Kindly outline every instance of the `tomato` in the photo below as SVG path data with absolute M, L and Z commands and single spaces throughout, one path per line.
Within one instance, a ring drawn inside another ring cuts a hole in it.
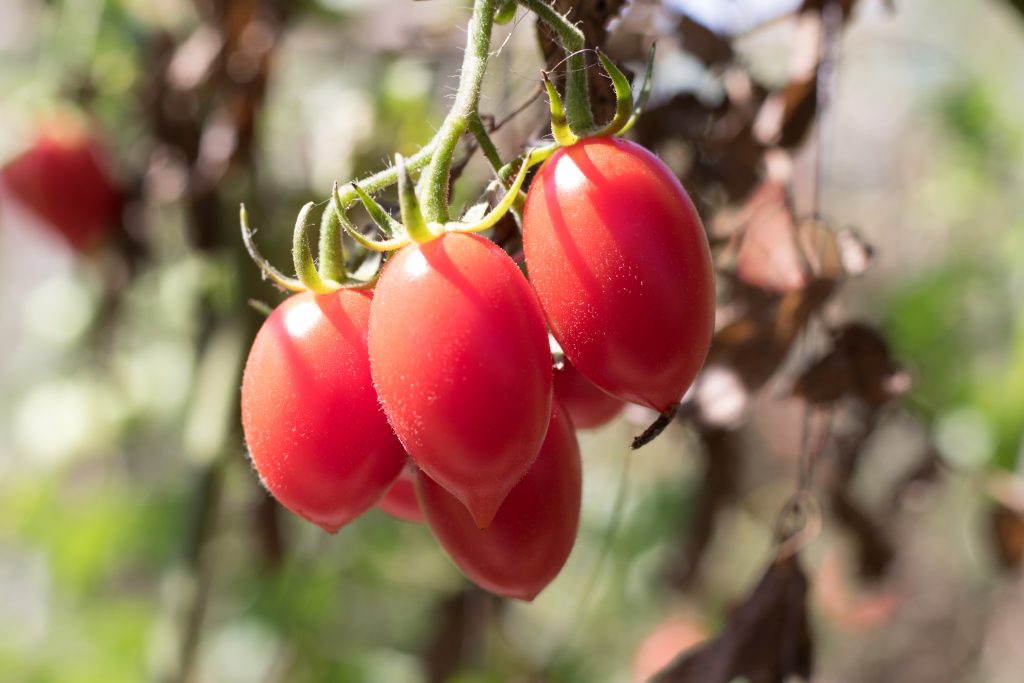
M 508 491 L 526 473 L 538 452 L 549 422 L 552 391 L 551 359 L 542 311 L 533 291 L 513 261 L 496 244 L 476 235 L 447 233 L 429 242 L 405 246 L 390 259 L 378 281 L 370 315 L 369 348 L 373 379 L 388 419 L 415 464 L 465 504 L 481 528 L 487 527 Z
M 265 321 L 254 340 L 243 374 L 241 404 L 243 429 L 254 466 L 267 489 L 286 508 L 332 533 L 374 505 L 398 476 L 407 458 L 380 408 L 371 380 L 366 338 L 372 297 L 366 292 L 342 291 L 319 296 L 308 293 L 295 294 L 277 307 Z
M 61 118 L 45 127 L 29 148 L 7 163 L 0 171 L 0 177 L 12 197 L 52 227 L 76 250 L 85 251 L 116 226 L 123 199 L 108 169 L 98 140 L 89 134 L 82 125 Z
M 554 372 L 554 393 L 558 401 L 567 411 L 574 426 L 579 429 L 596 428 L 609 422 L 619 414 L 624 406 L 624 401 L 605 392 L 589 381 L 566 359 L 562 368 Z
M 382 498 L 377 503 L 378 508 L 395 517 L 410 522 L 423 523 L 425 519 L 419 504 L 415 490 L 416 466 L 408 464 L 402 471 Z
M 610 138 L 590 138 L 559 150 L 541 166 L 530 186 L 524 211 L 523 238 L 527 269 L 553 333 L 574 366 L 595 385 L 622 399 L 662 411 L 679 401 L 703 364 L 710 344 L 714 321 L 714 283 L 708 241 L 692 202 L 672 172 L 652 154 L 633 142 Z
M 575 542 L 580 512 L 582 480 L 579 448 L 572 425 L 565 412 L 555 404 L 550 422 L 550 427 L 536 461 L 524 477 L 510 492 L 487 529 L 479 530 L 465 508 L 441 487 L 422 474 L 416 479 L 421 503 L 431 529 L 454 563 L 473 581 L 488 591 L 529 602 L 557 576 L 567 559 Z

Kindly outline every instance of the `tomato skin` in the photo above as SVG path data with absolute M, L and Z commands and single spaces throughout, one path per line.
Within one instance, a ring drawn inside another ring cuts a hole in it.
M 367 334 L 371 297 L 367 292 L 341 291 L 319 296 L 307 292 L 290 296 L 269 315 L 255 338 L 244 370 L 241 394 L 242 425 L 253 463 L 265 487 L 286 508 L 332 533 L 373 506 L 399 474 L 407 458 L 379 406 L 371 379 L 367 347 Z
M 661 411 L 680 400 L 703 364 L 714 327 L 714 282 L 708 242 L 695 208 L 678 180 L 658 158 L 637 144 L 617 138 L 588 138 L 559 150 L 543 164 L 530 185 L 524 210 L 523 237 L 527 268 L 553 333 L 573 365 L 594 384 L 617 397 Z
M 416 466 L 408 463 L 402 470 L 399 476 L 392 484 L 383 497 L 377 502 L 377 507 L 392 516 L 405 521 L 416 523 L 424 523 L 425 519 L 416 494 L 415 486 Z
M 559 403 L 568 412 L 574 426 L 578 429 L 589 429 L 599 427 L 613 420 L 622 410 L 625 404 L 622 400 L 600 389 L 582 375 L 569 361 L 565 360 L 562 367 L 554 372 L 554 393 Z
M 530 602 L 557 576 L 567 559 L 575 542 L 580 514 L 582 482 L 580 453 L 573 426 L 565 411 L 556 405 L 553 410 L 549 430 L 536 461 L 524 477 L 510 492 L 487 529 L 479 530 L 464 507 L 440 486 L 421 473 L 416 480 L 420 501 L 432 531 L 453 561 L 467 577 L 483 588 L 494 593 Z
M 0 178 L 16 200 L 39 217 L 59 234 L 77 251 L 85 252 L 114 228 L 122 205 L 122 196 L 106 165 L 99 142 L 80 125 L 61 120 L 42 129 L 30 147 L 8 162 L 0 171 Z
M 429 476 L 455 495 L 470 511 L 481 529 L 486 527 L 509 490 L 524 475 L 536 457 L 548 426 L 552 393 L 551 359 L 542 311 L 533 291 L 513 261 L 497 245 L 476 235 L 447 233 L 428 243 L 404 247 L 391 258 L 377 284 L 370 318 L 369 347 L 374 383 L 388 419 L 412 460 Z

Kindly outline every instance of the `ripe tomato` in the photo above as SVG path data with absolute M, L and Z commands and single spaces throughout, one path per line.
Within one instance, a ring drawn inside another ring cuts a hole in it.
M 542 311 L 532 290 L 512 260 L 494 243 L 475 235 L 448 233 L 428 243 L 407 245 L 391 258 L 377 284 L 370 317 L 369 347 L 373 380 L 390 423 L 416 465 L 465 504 L 481 529 L 487 526 L 510 488 L 524 475 L 536 457 L 549 423 L 552 390 L 551 360 Z
M 69 119 L 60 119 L 45 126 L 30 147 L 6 164 L 0 171 L 0 177 L 12 197 L 52 227 L 76 250 L 85 251 L 115 226 L 122 203 L 122 197 L 105 163 L 99 142 L 80 124 L 74 123 Z
M 596 428 L 609 422 L 620 413 L 624 406 L 624 402 L 600 389 L 584 377 L 569 361 L 565 360 L 561 369 L 554 372 L 554 395 L 568 413 L 574 426 L 578 429 Z
M 476 584 L 494 593 L 529 602 L 554 579 L 565 563 L 575 542 L 580 512 L 582 486 L 580 452 L 573 427 L 565 412 L 556 405 L 553 410 L 549 429 L 536 461 L 524 477 L 510 492 L 487 529 L 479 530 L 465 508 L 441 487 L 420 472 L 417 481 L 421 503 L 431 529 L 456 565 Z
M 588 380 L 617 397 L 661 411 L 678 402 L 700 369 L 708 350 L 714 324 L 714 282 L 707 238 L 690 199 L 670 170 L 646 149 L 622 139 L 591 138 L 557 151 L 539 170 L 528 191 L 523 220 L 524 249 L 529 275 L 553 332 L 571 362 Z
M 377 503 L 378 508 L 395 517 L 410 522 L 423 523 L 425 519 L 419 504 L 415 490 L 416 466 L 408 463 L 402 470 L 399 476 L 392 484 L 383 497 Z
M 332 533 L 374 505 L 398 476 L 407 458 L 378 404 L 371 379 L 367 347 L 367 332 L 371 298 L 367 292 L 342 291 L 319 296 L 308 293 L 295 294 L 277 307 L 265 321 L 254 340 L 243 374 L 241 396 L 242 424 L 253 463 L 265 486 L 283 506 Z

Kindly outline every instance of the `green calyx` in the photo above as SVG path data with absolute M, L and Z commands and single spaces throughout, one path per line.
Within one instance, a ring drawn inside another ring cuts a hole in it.
M 634 98 L 632 85 L 623 73 L 612 60 L 599 50 L 597 52 L 598 59 L 612 81 L 616 99 L 616 109 L 613 117 L 605 126 L 593 127 L 583 134 L 576 134 L 572 122 L 572 111 L 568 110 L 546 72 L 542 71 L 542 78 L 549 98 L 552 135 L 559 146 L 570 146 L 582 138 L 621 135 L 631 128 L 645 105 L 651 90 L 651 79 L 655 49 L 652 44 L 645 69 L 644 79 L 639 96 Z

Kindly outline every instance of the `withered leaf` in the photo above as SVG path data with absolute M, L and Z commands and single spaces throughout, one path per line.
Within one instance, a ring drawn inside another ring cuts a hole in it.
M 988 487 L 995 503 L 990 513 L 990 530 L 996 557 L 1002 567 L 1007 570 L 1016 570 L 1024 566 L 1024 480 L 1017 476 L 1005 473 L 994 476 Z
M 875 580 L 884 576 L 896 554 L 895 546 L 884 525 L 870 515 L 852 496 L 847 487 L 843 486 L 834 490 L 830 498 L 831 509 L 837 520 L 851 535 L 856 545 L 859 572 L 864 579 Z
M 774 374 L 785 358 L 797 336 L 813 313 L 821 308 L 835 290 L 836 281 L 828 279 L 815 279 L 802 289 L 792 291 L 770 303 L 752 307 L 747 313 L 718 331 L 713 340 L 707 363 L 709 367 L 717 362 L 733 367 L 749 391 L 758 390 Z
M 810 677 L 813 666 L 813 644 L 807 616 L 807 602 L 808 581 L 795 556 L 775 561 L 767 570 L 754 590 L 731 614 L 723 630 L 710 642 L 678 658 L 648 683 L 728 683 L 741 676 L 751 683 L 782 683 L 792 676 Z
M 997 501 L 990 514 L 990 521 L 992 537 L 996 556 L 1001 566 L 1007 570 L 1015 570 L 1020 568 L 1024 562 L 1024 516 L 1018 511 Z
M 795 226 L 794 217 L 789 205 L 785 186 L 781 183 L 766 180 L 749 198 L 741 214 L 745 228 L 739 236 L 739 244 L 736 260 L 737 275 L 748 284 L 779 292 L 785 292 L 801 288 L 806 283 L 806 273 L 795 245 Z
M 834 335 L 832 349 L 809 367 L 798 377 L 794 385 L 793 393 L 814 404 L 827 404 L 846 396 L 856 397 L 872 408 L 880 406 L 909 388 L 909 379 L 892 357 L 887 344 L 876 329 L 866 323 L 852 322 L 841 327 Z
M 682 16 L 677 29 L 684 50 L 698 59 L 706 66 L 710 66 L 730 62 L 733 58 L 733 52 L 731 44 L 727 38 L 714 32 L 705 26 L 687 16 Z

